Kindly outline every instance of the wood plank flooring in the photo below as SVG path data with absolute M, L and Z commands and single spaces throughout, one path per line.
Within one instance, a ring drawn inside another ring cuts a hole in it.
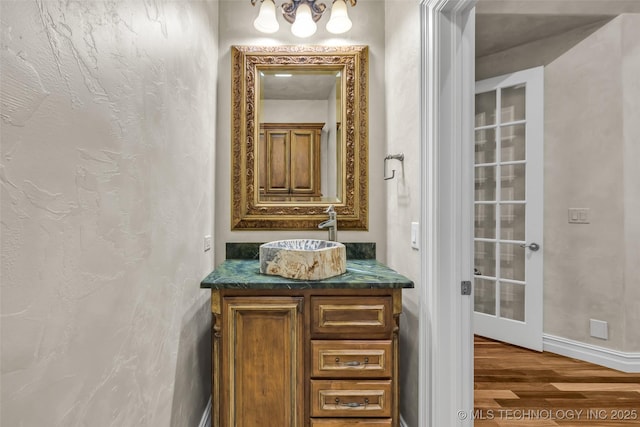
M 543 427 L 552 426 L 575 427 L 623 427 L 640 426 L 640 374 L 629 374 L 546 352 L 541 353 L 475 336 L 475 372 L 474 411 L 475 427 Z

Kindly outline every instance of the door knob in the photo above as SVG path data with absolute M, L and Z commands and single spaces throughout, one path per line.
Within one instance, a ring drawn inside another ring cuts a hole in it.
M 532 244 L 521 244 L 520 247 L 524 248 L 528 248 L 532 251 L 534 252 L 539 250 L 540 248 L 539 244 L 535 243 L 530 243 Z

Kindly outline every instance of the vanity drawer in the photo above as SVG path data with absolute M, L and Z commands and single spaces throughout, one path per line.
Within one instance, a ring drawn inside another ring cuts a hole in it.
M 311 418 L 311 427 L 355 427 L 353 426 L 362 427 L 392 427 L 392 418 L 380 419 L 365 419 L 343 418 Z
M 311 417 L 390 417 L 392 404 L 391 381 L 342 381 L 320 380 L 311 380 Z
M 311 332 L 313 337 L 362 338 L 385 338 L 391 335 L 393 326 L 392 317 L 392 300 L 391 296 L 365 297 L 316 297 L 311 298 L 312 317 Z
M 368 341 L 356 340 L 313 340 L 311 344 L 312 352 L 312 377 L 382 378 L 390 378 L 392 371 L 392 340 L 372 340 Z

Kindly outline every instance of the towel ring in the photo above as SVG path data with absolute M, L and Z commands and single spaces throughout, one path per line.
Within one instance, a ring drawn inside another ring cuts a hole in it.
M 395 176 L 395 169 L 392 169 L 392 173 L 391 176 L 387 176 L 386 173 L 386 164 L 388 160 L 392 160 L 393 159 L 398 160 L 402 162 L 404 161 L 404 155 L 405 154 L 401 153 L 399 154 L 387 155 L 384 159 L 384 164 L 383 168 L 384 174 L 384 180 L 389 180 L 394 178 Z

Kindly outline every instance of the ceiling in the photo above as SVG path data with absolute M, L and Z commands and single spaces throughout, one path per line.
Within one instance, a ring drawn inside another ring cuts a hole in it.
M 481 57 L 489 55 L 538 40 L 557 35 L 577 28 L 599 22 L 610 20 L 614 16 L 606 15 L 546 15 L 498 14 L 477 14 L 476 19 L 476 57 Z
M 279 77 L 272 73 L 264 73 L 261 77 L 262 93 L 263 99 L 280 100 L 328 100 L 336 84 L 336 71 L 327 73 L 323 72 L 305 73 L 293 72 L 291 77 Z
M 514 47 L 557 35 L 578 28 L 600 22 L 604 23 L 614 17 L 610 15 L 580 15 L 518 14 L 476 14 L 476 57 L 481 57 L 504 51 Z M 271 73 L 266 73 L 262 78 L 262 94 L 264 99 L 315 100 L 327 100 L 336 82 L 335 74 L 318 73 L 320 74 L 297 73 L 290 77 L 276 77 Z

